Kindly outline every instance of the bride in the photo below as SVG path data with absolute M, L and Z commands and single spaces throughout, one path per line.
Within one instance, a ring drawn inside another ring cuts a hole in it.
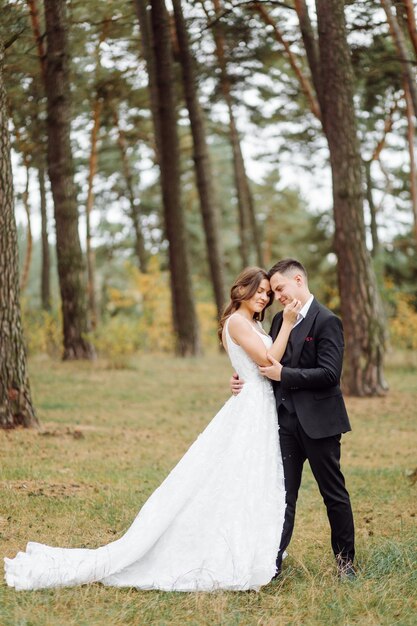
M 279 360 L 283 354 L 300 305 L 298 301 L 294 301 L 284 310 L 284 323 L 275 342 L 263 331 L 261 324 L 266 307 L 272 302 L 269 280 L 264 269 L 253 267 L 244 269 L 231 288 L 231 300 L 226 308 L 220 324 L 219 334 L 234 369 L 245 382 L 242 392 L 228 400 L 160 486 L 148 499 L 125 534 L 116 541 L 96 549 L 61 548 L 31 542 L 12 559 L 5 558 L 5 579 L 9 586 L 22 590 L 78 585 L 95 581 L 111 586 L 172 591 L 255 590 L 269 582 L 275 574 L 275 563 L 283 525 L 285 506 L 284 481 L 275 401 L 270 382 L 259 373 L 258 365 L 269 365 L 268 353 Z

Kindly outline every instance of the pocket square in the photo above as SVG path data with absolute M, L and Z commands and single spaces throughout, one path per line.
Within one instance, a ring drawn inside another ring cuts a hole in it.
M 305 338 L 305 341 L 308 342 L 313 341 L 314 338 L 310 336 L 309 336 Z

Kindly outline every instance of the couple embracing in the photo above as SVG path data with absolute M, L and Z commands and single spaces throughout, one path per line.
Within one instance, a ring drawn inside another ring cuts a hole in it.
M 76 585 L 97 581 L 106 585 L 172 591 L 256 590 L 280 575 L 283 559 L 293 531 L 296 504 L 304 461 L 308 460 L 326 507 L 331 530 L 331 543 L 339 576 L 343 579 L 354 579 L 354 526 L 349 497 L 340 467 L 340 434 L 351 430 L 340 387 L 344 342 L 341 321 L 317 301 L 309 291 L 306 269 L 295 259 L 283 259 L 268 272 L 258 268 L 247 268 L 237 278 L 231 290 L 231 300 L 221 320 L 219 334 L 235 371 L 231 381 L 232 395 L 156 491 L 150 496 L 125 534 L 116 541 L 96 549 L 51 547 L 31 541 L 14 559 L 5 559 L 6 583 L 19 590 Z M 266 308 L 276 297 L 285 309 L 274 317 L 270 334 L 266 334 L 261 325 Z

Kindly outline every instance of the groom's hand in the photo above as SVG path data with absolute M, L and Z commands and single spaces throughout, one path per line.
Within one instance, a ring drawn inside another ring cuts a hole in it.
M 259 366 L 259 370 L 262 375 L 272 380 L 279 381 L 281 380 L 281 374 L 283 367 L 272 355 L 268 354 L 268 358 L 271 363 L 271 366 Z
M 231 391 L 233 395 L 238 395 L 242 389 L 244 384 L 244 381 L 240 379 L 237 373 L 234 373 L 229 382 Z

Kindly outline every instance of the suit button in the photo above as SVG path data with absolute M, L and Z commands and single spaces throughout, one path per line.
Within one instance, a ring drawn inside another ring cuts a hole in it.
M 285 398 L 283 396 L 281 399 L 282 402 L 285 402 Z

